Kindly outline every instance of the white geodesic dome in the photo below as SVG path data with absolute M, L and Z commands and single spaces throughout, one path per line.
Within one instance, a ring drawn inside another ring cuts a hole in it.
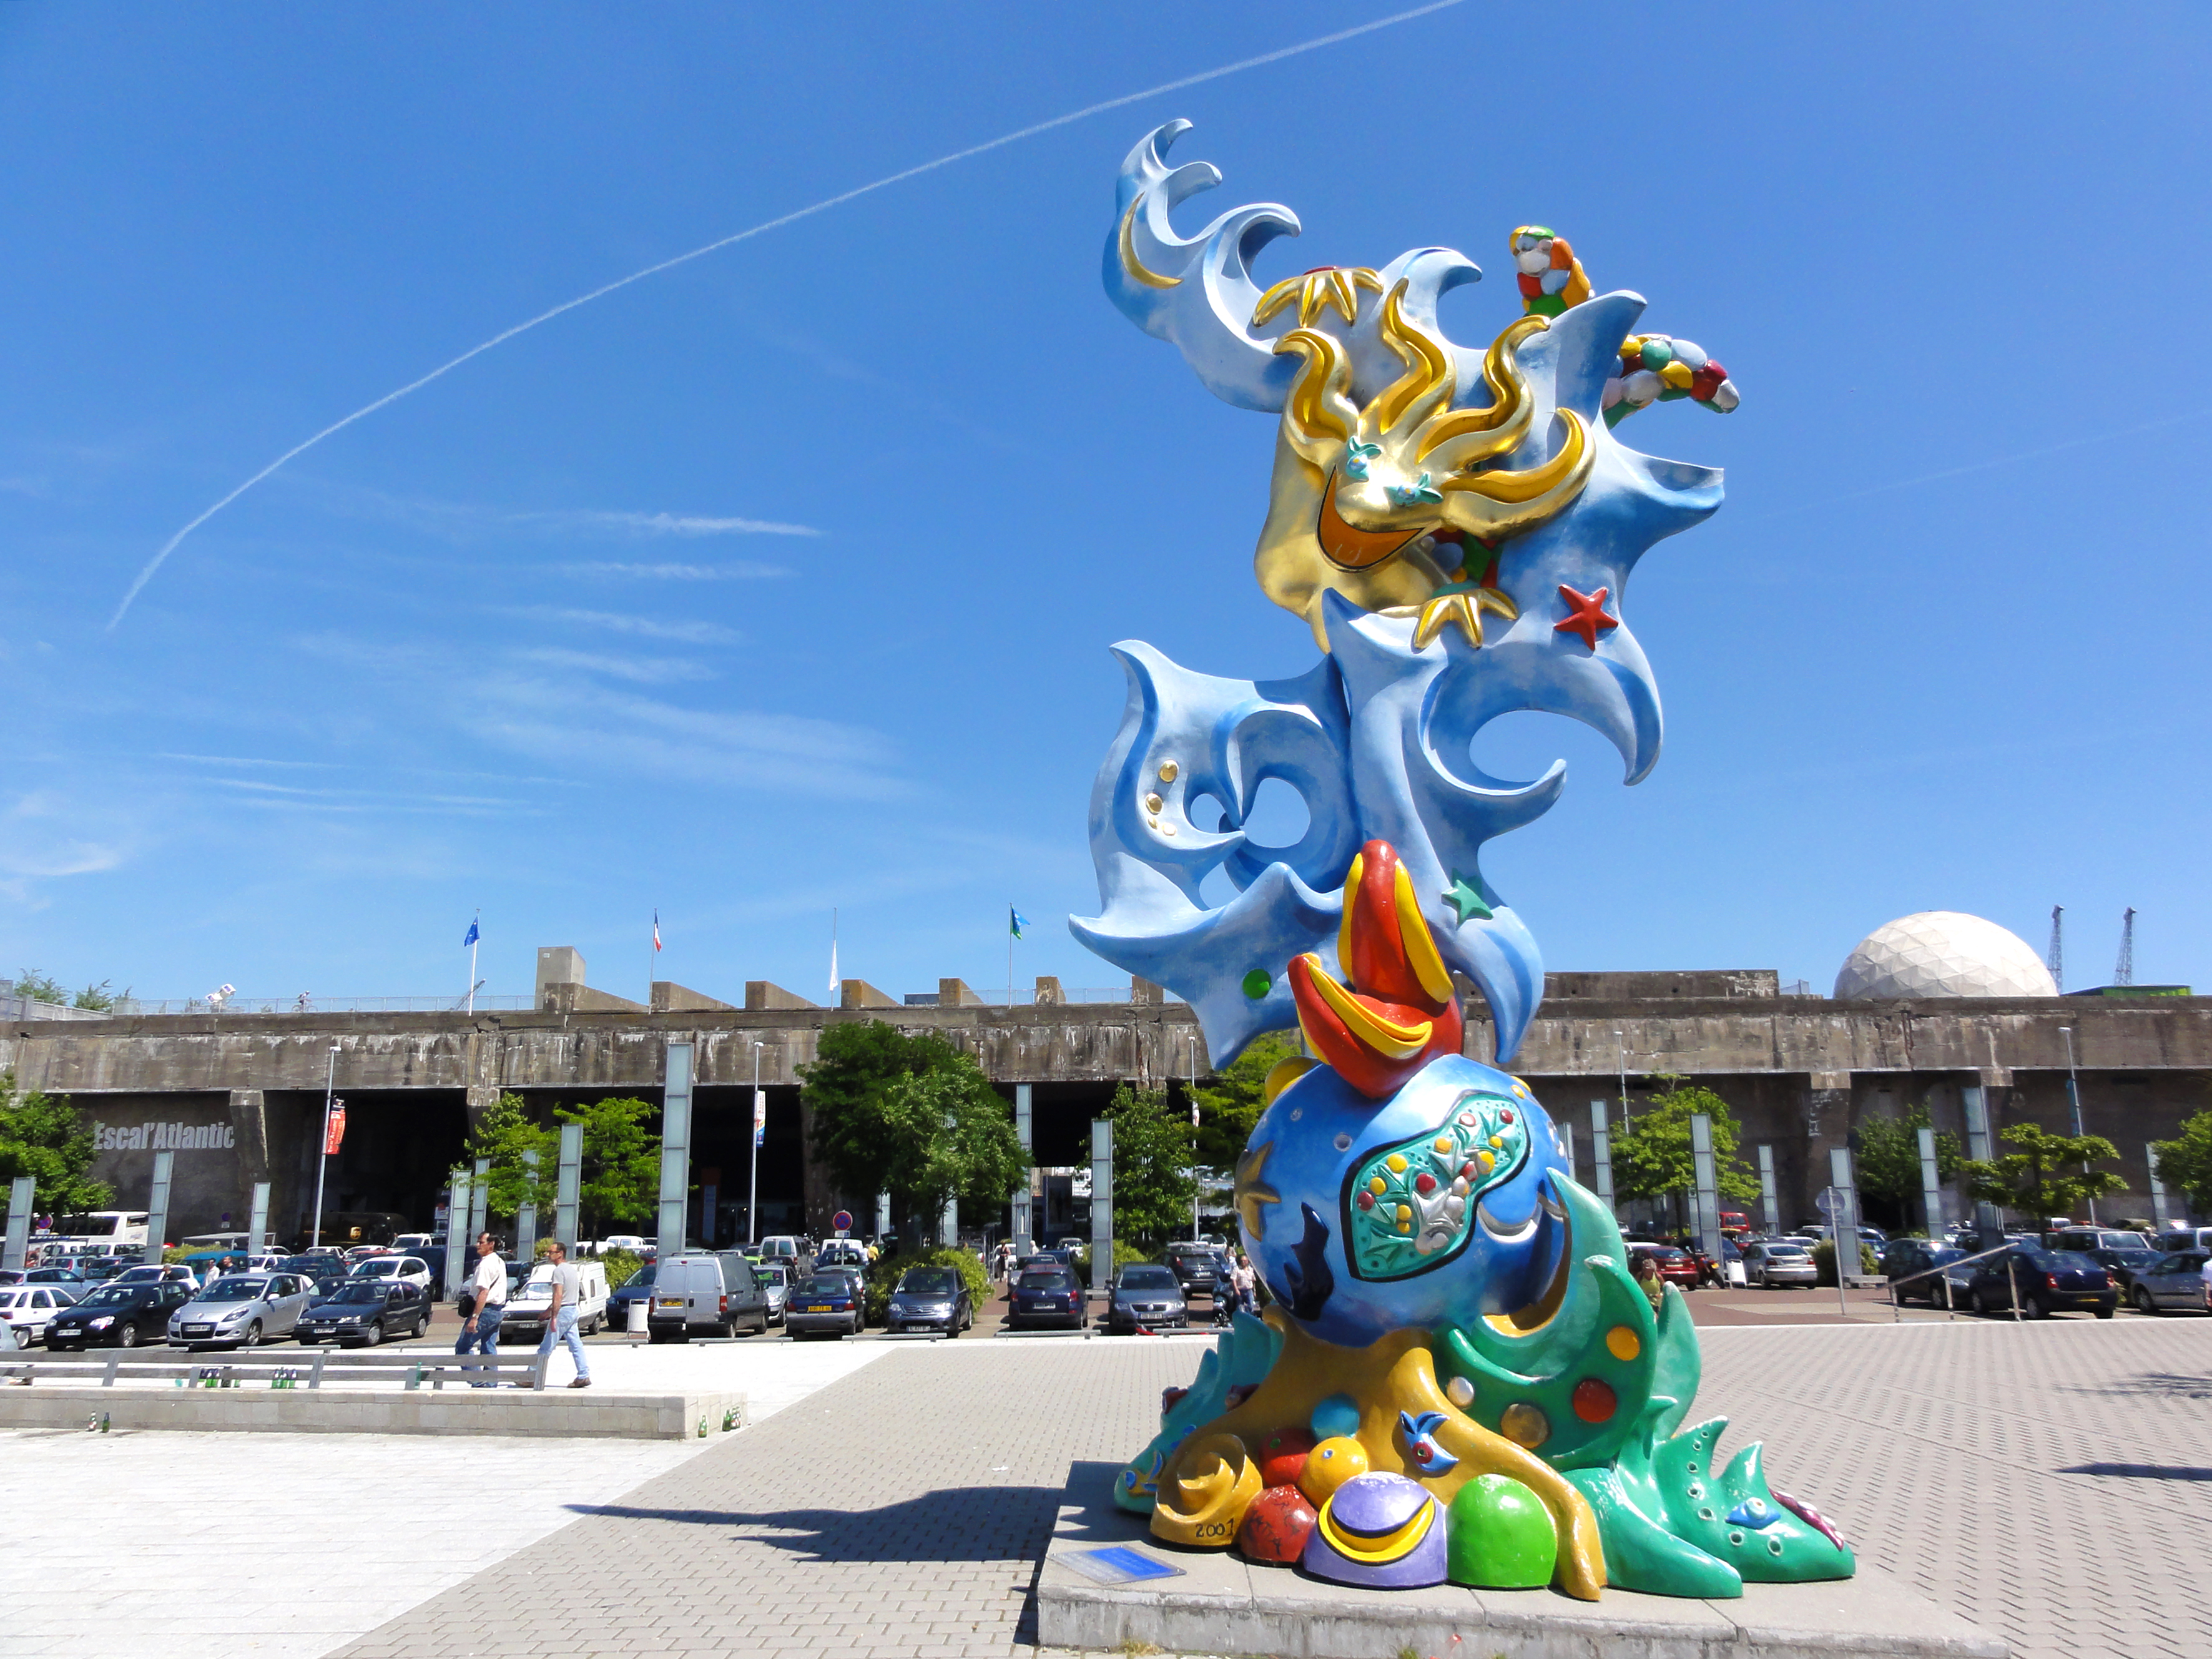
M 1926 911 L 1893 921 L 1872 933 L 1850 952 L 1837 977 L 1833 994 L 1837 1000 L 1874 1000 L 1899 998 L 2057 996 L 2060 993 L 2045 964 L 2027 943 L 2008 930 L 1982 918 L 1961 913 Z

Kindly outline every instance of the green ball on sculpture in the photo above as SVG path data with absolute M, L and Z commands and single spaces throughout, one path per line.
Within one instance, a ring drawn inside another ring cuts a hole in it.
M 1558 1549 L 1557 1527 L 1547 1508 L 1528 1485 L 1507 1476 L 1482 1474 L 1463 1485 L 1449 1504 L 1448 1523 L 1448 1576 L 1454 1583 L 1484 1589 L 1542 1588 L 1553 1579 Z

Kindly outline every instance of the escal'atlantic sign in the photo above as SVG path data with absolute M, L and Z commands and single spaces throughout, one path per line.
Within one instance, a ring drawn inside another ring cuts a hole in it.
M 159 1121 L 135 1126 L 111 1125 L 96 1120 L 92 1126 L 96 1152 L 148 1150 L 160 1151 L 229 1150 L 235 1146 L 235 1127 L 228 1124 L 193 1124 L 182 1121 Z

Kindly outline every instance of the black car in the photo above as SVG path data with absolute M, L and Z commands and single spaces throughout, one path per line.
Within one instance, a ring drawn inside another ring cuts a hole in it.
M 50 1351 L 66 1351 L 93 1346 L 135 1347 L 146 1341 L 166 1342 L 169 1316 L 191 1299 L 195 1287 L 181 1282 L 140 1283 L 127 1285 L 102 1285 L 88 1291 L 81 1302 L 53 1318 L 46 1328 L 46 1341 Z
M 2160 1259 L 2160 1252 L 2148 1249 L 2100 1248 L 2079 1252 L 2103 1267 L 2124 1296 L 2132 1291 L 2137 1274 L 2149 1267 Z
M 629 1330 L 629 1309 L 632 1303 L 643 1302 L 649 1305 L 652 1288 L 657 1272 L 657 1263 L 649 1261 L 638 1269 L 633 1276 L 610 1291 L 606 1301 L 605 1328 L 617 1333 Z
M 1974 1269 L 1971 1267 L 1948 1273 L 1930 1271 L 1965 1259 L 1969 1252 L 1923 1239 L 1909 1238 L 1893 1241 L 1881 1255 L 1881 1269 L 1890 1283 L 1893 1299 L 1899 1303 L 1922 1302 L 1933 1308 L 1947 1308 L 1968 1298 Z
M 1010 1331 L 1052 1326 L 1079 1330 L 1088 1323 L 1087 1297 L 1073 1271 L 1062 1267 L 1026 1268 L 1018 1274 L 1009 1293 L 1009 1309 L 1004 1323 Z
M 916 1267 L 905 1271 L 890 1293 L 884 1326 L 890 1331 L 937 1331 L 953 1338 L 973 1325 L 975 1316 L 971 1297 L 958 1271 L 947 1267 Z
M 1112 1287 L 1107 1322 L 1109 1334 L 1135 1334 L 1139 1328 L 1150 1331 L 1187 1326 L 1189 1309 L 1176 1273 L 1168 1267 L 1133 1263 L 1120 1269 Z
M 1186 1299 L 1199 1293 L 1212 1297 L 1223 1275 L 1223 1261 L 1216 1248 L 1195 1242 L 1173 1244 L 1168 1248 L 1168 1263 Z
M 2113 1318 L 2118 1301 L 2118 1290 L 2102 1266 L 2079 1253 L 2048 1251 L 2029 1244 L 2019 1244 L 1980 1263 L 1971 1282 L 1969 1297 L 1975 1313 L 1988 1314 L 2012 1309 L 2016 1285 L 2020 1311 L 2027 1317 L 2044 1318 L 2060 1310 L 2093 1311 L 2098 1318 Z
M 387 1339 L 422 1335 L 431 1317 L 429 1303 L 420 1288 L 407 1281 L 372 1279 L 348 1279 L 338 1281 L 333 1290 L 313 1302 L 300 1317 L 294 1334 L 302 1346 L 315 1346 L 325 1340 L 334 1340 L 339 1346 L 372 1346 Z

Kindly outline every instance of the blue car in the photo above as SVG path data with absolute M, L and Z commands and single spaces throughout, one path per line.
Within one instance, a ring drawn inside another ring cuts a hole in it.
M 1004 1326 L 1011 1330 L 1056 1327 L 1079 1330 L 1088 1324 L 1088 1298 L 1075 1273 L 1066 1267 L 1028 1267 L 1019 1273 L 1009 1292 L 1009 1308 Z

